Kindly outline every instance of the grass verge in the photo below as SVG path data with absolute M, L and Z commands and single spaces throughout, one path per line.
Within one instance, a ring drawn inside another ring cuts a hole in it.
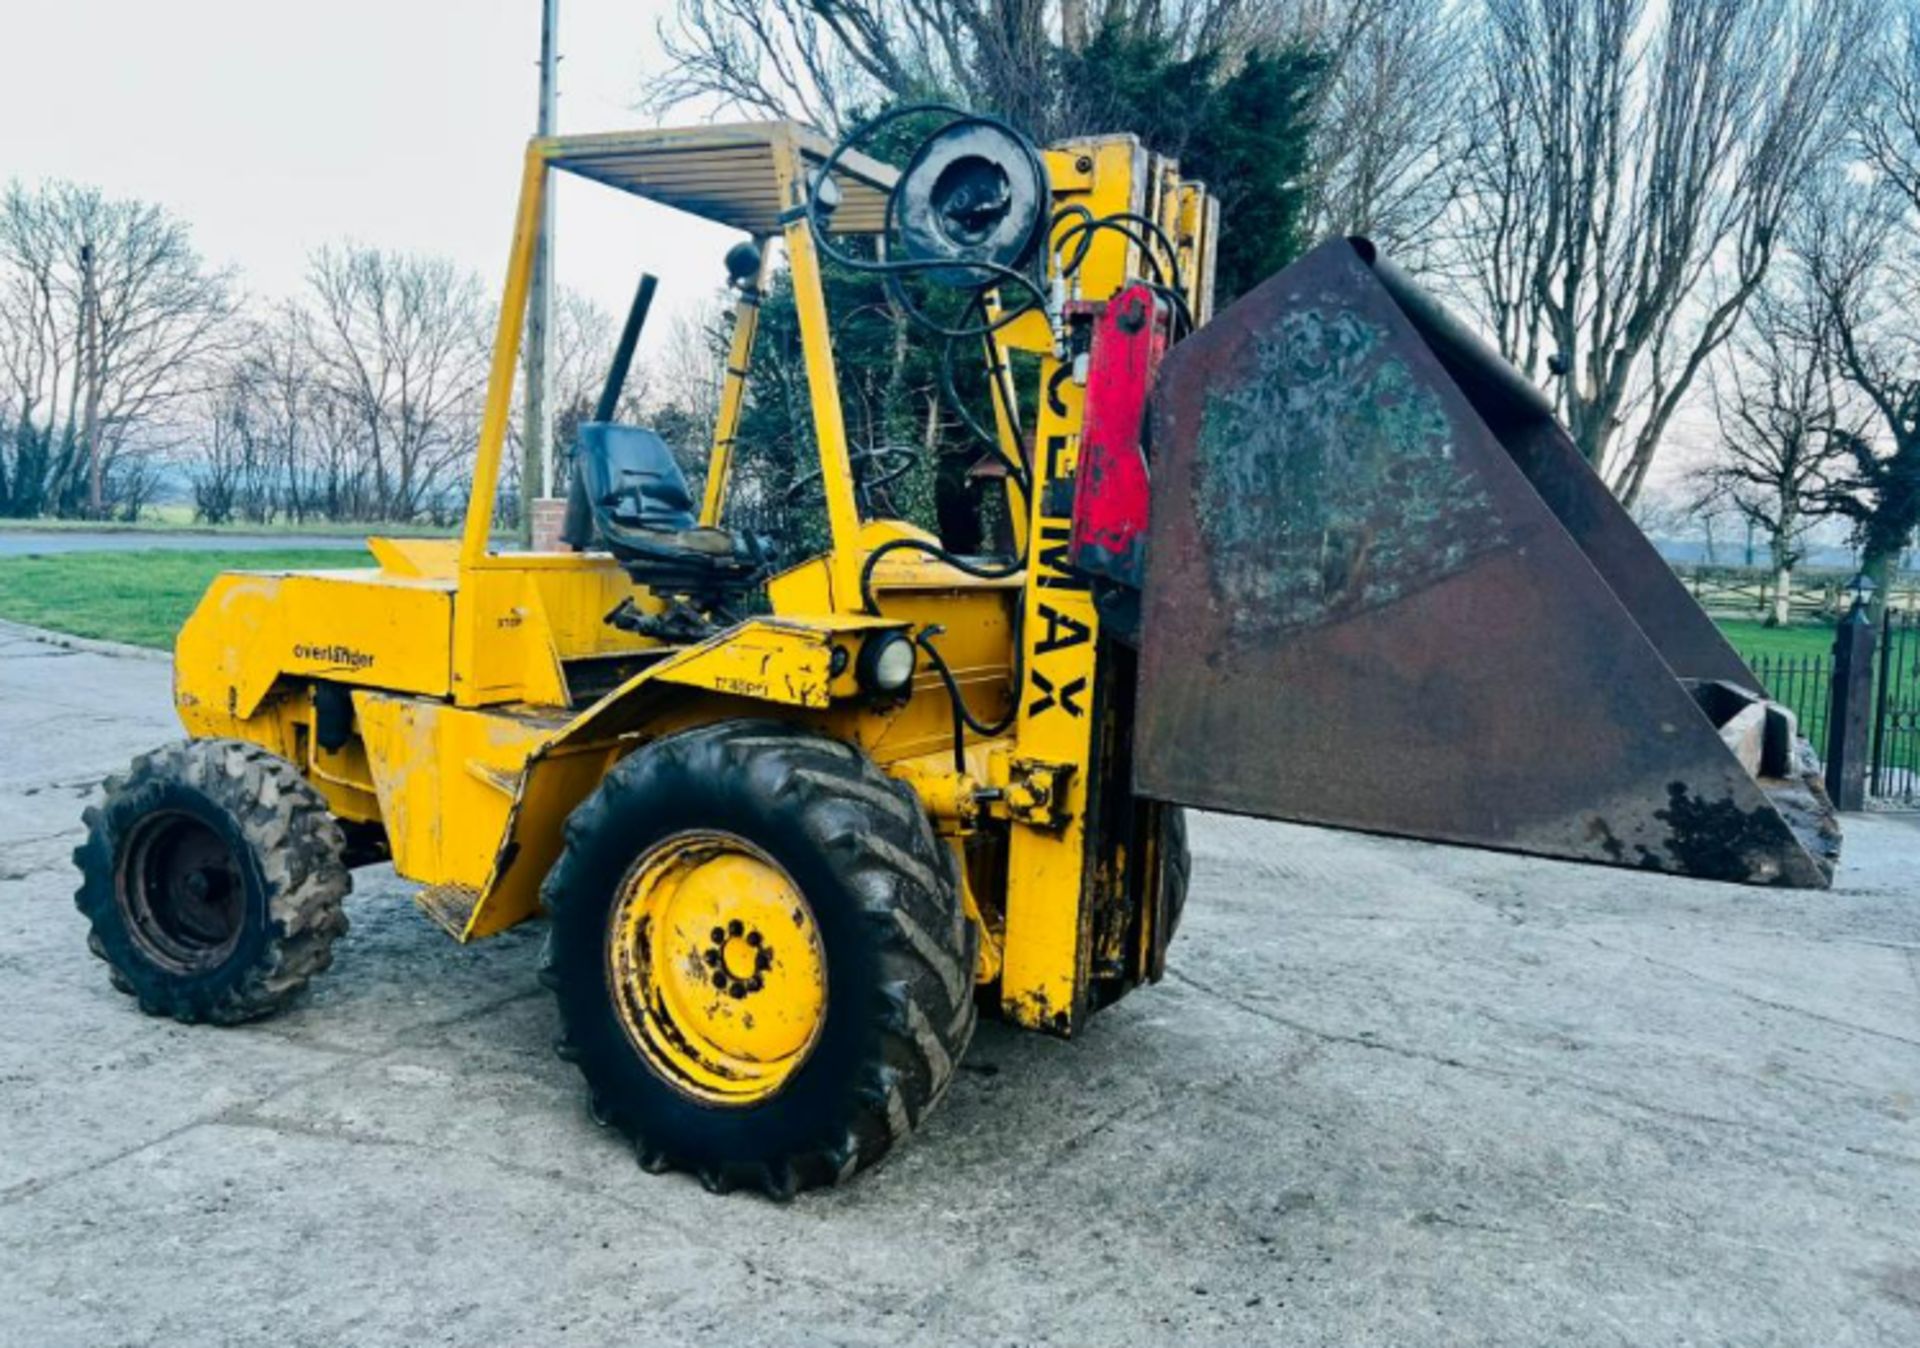
M 1830 654 L 1834 638 L 1834 626 L 1823 623 L 1798 623 L 1782 627 L 1770 627 L 1755 620 L 1717 619 L 1717 624 L 1730 643 L 1744 656 L 1779 656 L 1798 657 Z
M 225 570 L 337 569 L 371 564 L 370 555 L 350 549 L 290 549 L 280 550 L 130 550 L 0 558 L 0 617 L 80 636 L 169 649 L 178 630 L 216 574 Z

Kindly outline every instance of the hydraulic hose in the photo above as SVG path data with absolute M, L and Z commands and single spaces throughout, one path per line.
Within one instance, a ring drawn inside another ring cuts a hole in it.
M 1003 464 L 1026 504 L 1031 505 L 1031 476 L 960 398 L 953 369 L 953 345 L 962 340 L 982 340 L 1028 313 L 1050 311 L 1044 276 L 984 259 L 859 257 L 834 244 L 821 209 L 820 192 L 842 159 L 881 130 L 908 117 L 932 114 L 949 117 L 941 132 L 966 123 L 995 128 L 1020 147 L 1039 185 L 1048 181 L 1045 165 L 1033 143 L 1002 119 L 930 101 L 893 108 L 854 127 L 833 146 L 813 180 L 803 209 L 819 254 L 849 271 L 881 277 L 890 299 L 910 322 L 943 339 L 939 369 L 941 394 L 971 435 L 988 445 Z M 1064 280 L 1079 272 L 1099 231 L 1114 231 L 1138 247 L 1151 276 L 1146 282 L 1174 308 L 1178 322 L 1191 331 L 1192 316 L 1185 298 L 1177 248 L 1159 223 L 1132 211 L 1096 217 L 1083 205 L 1073 204 L 1051 214 L 1041 210 L 1019 251 L 1024 257 L 1045 258 L 1044 245 L 1058 255 L 1057 275 Z M 1023 688 L 1024 672 L 1016 612 L 1011 709 L 999 721 L 983 722 L 968 708 L 956 677 L 933 639 L 944 630 L 935 624 L 924 628 L 913 638 L 940 678 L 951 703 L 955 768 L 963 772 L 965 732 L 992 738 L 1014 724 Z M 881 559 L 899 552 L 916 551 L 979 579 L 1004 579 L 1026 569 L 1027 556 L 985 562 L 960 556 L 935 543 L 918 539 L 893 539 L 874 548 L 864 560 L 859 579 L 861 605 L 870 615 L 880 613 L 872 578 Z M 973 282 L 957 323 L 936 320 L 910 297 L 903 283 L 907 277 L 958 270 Z M 987 291 L 1006 286 L 1017 288 L 1025 302 L 993 315 L 986 310 Z M 895 234 L 898 193 L 888 194 L 881 236 L 883 242 Z M 991 396 L 1003 397 L 997 376 Z
M 961 124 L 987 125 L 1000 131 L 1020 146 L 1040 184 L 1048 182 L 1045 166 L 1032 142 L 1000 118 L 968 111 L 951 104 L 932 102 L 901 105 L 854 127 L 835 144 L 816 175 L 805 206 L 809 229 L 821 254 L 848 270 L 879 275 L 885 280 L 891 297 L 914 322 L 939 336 L 958 339 L 985 336 L 1036 308 L 1045 309 L 1048 298 L 1040 283 L 1025 271 L 983 259 L 963 261 L 933 258 L 863 259 L 834 245 L 819 209 L 819 185 L 829 180 L 836 165 L 852 149 L 870 139 L 878 130 L 912 115 L 945 114 L 951 119 L 942 130 Z M 899 283 L 901 277 L 955 268 L 987 275 L 970 289 L 980 291 L 1006 282 L 1023 290 L 1030 301 L 974 328 L 952 328 L 927 314 L 908 297 Z M 888 194 L 883 237 L 891 237 L 895 226 L 896 194 Z

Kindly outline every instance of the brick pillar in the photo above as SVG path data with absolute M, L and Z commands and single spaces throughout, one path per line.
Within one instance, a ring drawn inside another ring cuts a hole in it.
M 561 540 L 567 509 L 566 497 L 554 498 L 536 498 L 532 504 L 532 552 L 568 551 Z

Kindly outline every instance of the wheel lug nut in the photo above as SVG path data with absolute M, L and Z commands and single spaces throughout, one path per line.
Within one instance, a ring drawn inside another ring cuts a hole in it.
M 732 936 L 737 937 L 741 935 L 744 929 L 744 923 L 739 919 L 734 919 L 728 925 L 728 934 Z
M 714 949 L 710 949 L 705 952 L 704 959 L 706 964 L 710 967 L 717 967 L 722 959 L 719 951 Z
M 716 926 L 710 933 L 711 940 L 717 945 L 721 944 L 726 940 L 727 934 L 723 928 Z
M 747 933 L 746 938 L 747 943 L 751 946 L 757 947 L 761 945 L 762 941 L 761 934 L 756 930 Z
M 725 988 L 728 983 L 728 977 L 724 971 L 717 971 L 713 976 L 713 984 L 715 988 Z
M 746 995 L 747 989 L 747 985 L 738 981 L 733 981 L 728 989 L 731 996 L 736 999 L 742 998 Z

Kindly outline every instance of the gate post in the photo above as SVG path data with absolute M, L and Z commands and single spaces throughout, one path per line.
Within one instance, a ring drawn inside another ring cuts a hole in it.
M 1865 594 L 1857 592 L 1850 611 L 1837 627 L 1834 643 L 1830 710 L 1826 751 L 1826 787 L 1837 811 L 1858 811 L 1864 808 L 1869 729 L 1872 718 L 1873 654 L 1876 633 L 1868 614 Z

